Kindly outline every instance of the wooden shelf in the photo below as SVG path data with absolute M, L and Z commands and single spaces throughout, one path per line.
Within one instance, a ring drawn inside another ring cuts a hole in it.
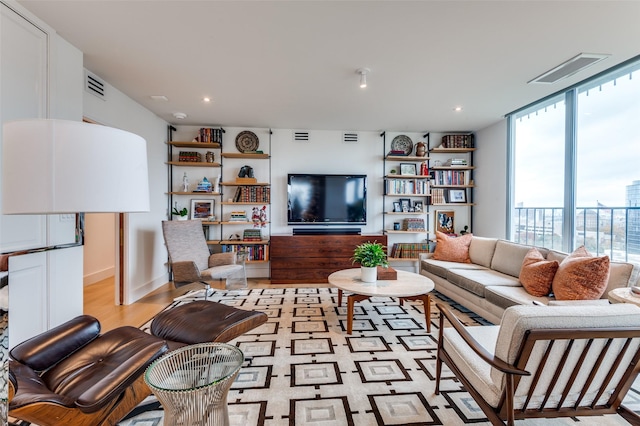
M 265 205 L 270 205 L 270 203 L 263 202 L 259 202 L 255 201 L 257 202 L 221 202 L 221 205 L 256 205 L 260 204 Z
M 394 179 L 430 179 L 430 176 L 426 175 L 404 175 L 394 174 L 390 174 L 385 176 L 385 178 Z
M 412 194 L 394 193 L 384 194 L 387 196 L 408 197 L 427 197 L 431 195 L 432 194 Z
M 455 206 L 473 206 L 476 204 L 472 203 L 432 203 L 431 206 L 444 206 L 448 207 Z
M 179 191 L 175 192 L 169 192 L 166 194 L 177 195 L 203 195 L 218 196 L 222 194 L 218 192 L 182 192 Z
M 388 234 L 394 233 L 395 234 L 422 234 L 428 232 L 425 230 L 419 231 L 415 231 L 397 230 L 385 230 L 384 232 Z
M 202 224 L 205 225 L 218 225 L 222 222 L 216 221 L 202 221 Z
M 220 153 L 221 157 L 226 158 L 230 158 L 251 159 L 267 159 L 269 158 L 269 154 L 256 154 L 234 153 Z
M 252 221 L 245 221 L 247 222 L 239 221 L 223 221 L 218 223 L 225 225 L 245 225 L 249 224 L 253 225 L 255 223 Z M 264 224 L 269 224 L 270 222 L 266 221 L 268 222 L 264 222 Z
M 386 157 L 387 160 L 398 161 L 415 161 L 420 162 L 429 160 L 431 158 L 424 156 L 426 157 L 410 156 L 400 156 L 390 155 Z
M 476 150 L 476 148 L 449 148 L 435 147 L 430 150 L 430 153 L 467 153 L 472 152 Z
M 418 258 L 401 258 L 389 257 L 386 259 L 390 262 L 400 262 L 404 261 L 411 262 L 415 262 L 421 260 Z
M 252 241 L 236 240 L 221 240 L 217 242 L 217 244 L 226 245 L 267 245 L 269 244 L 269 240 Z
M 432 183 L 431 188 L 473 188 L 476 186 L 472 185 L 437 185 L 433 184 Z
M 422 211 L 424 212 L 384 212 L 384 214 L 391 215 L 398 215 L 402 216 L 409 215 L 427 215 L 430 213 L 428 212 Z
M 170 141 L 169 144 L 176 147 L 193 148 L 198 148 L 217 149 L 221 148 L 221 143 L 208 143 L 188 141 Z
M 166 164 L 176 166 L 197 167 L 219 167 L 222 165 L 219 163 L 200 162 L 174 161 L 169 161 L 164 164 Z
M 254 183 L 250 183 L 232 182 L 221 182 L 220 185 L 223 186 L 270 186 L 270 183 L 262 183 L 258 182 Z
M 472 170 L 476 168 L 473 166 L 433 166 L 432 165 L 431 170 Z

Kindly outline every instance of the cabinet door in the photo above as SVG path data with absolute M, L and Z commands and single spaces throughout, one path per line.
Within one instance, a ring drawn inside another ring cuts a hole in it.
M 48 291 L 47 284 L 47 252 L 41 252 L 9 257 L 9 348 L 38 334 L 47 330 L 49 312 L 47 304 Z
M 0 4 L 0 117 L 2 123 L 25 118 L 41 118 L 47 116 L 47 68 L 48 58 L 47 53 L 48 35 L 43 31 L 23 18 L 5 5 Z M 25 216 L 10 216 L 0 215 L 0 252 L 7 252 L 46 245 L 46 217 L 37 215 Z M 33 184 L 42 184 L 40 181 Z

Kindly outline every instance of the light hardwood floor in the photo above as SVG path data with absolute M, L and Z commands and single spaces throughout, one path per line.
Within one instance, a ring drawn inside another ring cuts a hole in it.
M 196 290 L 203 287 L 198 284 L 194 284 L 175 289 L 173 283 L 167 283 L 141 299 L 130 305 L 115 305 L 114 281 L 112 277 L 102 281 L 84 287 L 84 313 L 95 317 L 100 321 L 103 332 L 110 330 L 123 325 L 138 327 L 142 325 L 171 303 L 174 298 L 183 294 L 190 290 Z M 267 279 L 248 279 L 248 288 L 284 287 L 283 285 L 273 284 Z M 286 285 L 286 287 L 328 287 L 324 284 L 312 284 Z M 224 289 L 224 284 L 215 282 L 210 285 L 215 288 Z

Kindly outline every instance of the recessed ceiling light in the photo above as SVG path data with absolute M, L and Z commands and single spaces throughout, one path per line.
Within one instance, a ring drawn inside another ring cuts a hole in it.
M 452 109 L 456 112 L 461 112 L 463 109 L 463 107 L 459 106 L 457 106 Z
M 203 100 L 203 102 L 207 103 L 211 102 L 211 99 L 208 97 L 204 97 Z
M 168 101 L 169 100 L 166 96 L 162 95 L 151 95 L 150 98 L 155 101 L 164 102 Z

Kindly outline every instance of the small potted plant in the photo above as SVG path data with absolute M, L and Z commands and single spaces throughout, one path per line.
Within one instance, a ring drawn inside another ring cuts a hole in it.
M 388 267 L 387 255 L 385 251 L 385 247 L 381 244 L 376 242 L 365 242 L 355 247 L 352 259 L 352 263 L 359 263 L 361 266 L 361 280 L 365 282 L 375 282 L 377 279 L 377 267 L 380 266 L 386 268 Z
M 177 219 L 180 220 L 187 220 L 188 211 L 186 207 L 183 207 L 183 208 L 179 210 L 177 206 L 177 203 L 175 203 L 173 208 L 171 212 L 171 214 L 178 217 Z

